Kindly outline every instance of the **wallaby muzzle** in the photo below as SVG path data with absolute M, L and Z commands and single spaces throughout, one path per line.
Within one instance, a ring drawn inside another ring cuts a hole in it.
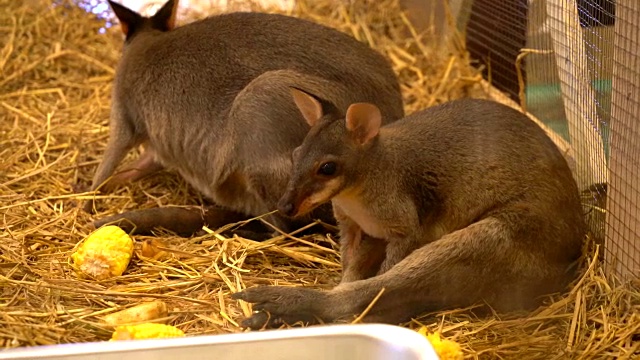
M 287 216 L 292 217 L 295 208 L 293 204 L 289 202 L 281 204 L 278 205 L 278 207 L 279 212 L 280 212 Z
M 278 211 L 286 216 L 290 217 L 294 217 L 298 211 L 298 207 L 299 201 L 295 201 L 296 194 L 294 189 L 288 188 L 285 193 L 280 199 L 277 205 Z
M 311 199 L 313 191 L 304 186 L 288 186 L 285 192 L 278 202 L 277 207 L 278 211 L 288 217 L 293 218 L 304 216 L 316 208 L 318 204 L 314 203 Z

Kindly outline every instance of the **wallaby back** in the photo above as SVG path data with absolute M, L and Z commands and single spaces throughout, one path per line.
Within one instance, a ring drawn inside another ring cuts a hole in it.
M 226 113 L 237 93 L 263 72 L 273 70 L 288 69 L 343 84 L 350 91 L 358 94 L 362 101 L 378 103 L 387 119 L 397 119 L 403 116 L 402 101 L 396 76 L 385 58 L 365 44 L 339 31 L 302 19 L 276 14 L 240 12 L 214 16 L 180 27 L 168 32 L 148 31 L 139 34 L 129 40 L 117 70 L 114 97 L 128 101 L 146 105 L 140 111 L 155 111 L 155 107 L 167 108 L 167 94 L 174 94 L 171 103 L 174 107 L 195 106 L 190 112 L 211 114 L 207 118 L 196 117 L 190 121 L 199 121 L 209 126 L 215 115 Z M 177 91 L 190 90 L 183 95 Z
M 381 127 L 379 110 L 372 104 L 352 104 L 341 121 L 319 112 L 307 118 L 312 127 L 302 144 L 294 153 L 294 172 L 278 207 L 291 216 L 300 216 L 331 200 L 341 231 L 343 278 L 339 286 L 328 292 L 307 289 L 271 287 L 248 289 L 235 297 L 260 304 L 256 309 L 270 311 L 271 321 L 259 313 L 244 323 L 250 327 L 286 321 L 309 320 L 316 316 L 326 321 L 336 321 L 360 313 L 384 287 L 384 292 L 363 321 L 399 323 L 426 312 L 485 303 L 499 311 L 531 309 L 540 303 L 542 296 L 563 290 L 576 275 L 576 263 L 580 257 L 586 228 L 577 187 L 565 158 L 543 130 L 518 111 L 492 101 L 464 99 L 450 102 L 414 113 L 399 121 Z
M 386 124 L 404 116 L 401 94 L 396 76 L 385 58 L 365 44 L 339 31 L 308 21 L 283 15 L 243 12 L 218 15 L 179 27 L 173 25 L 176 2 L 171 0 L 154 17 L 145 18 L 117 4 L 111 4 L 124 26 L 125 43 L 114 81 L 110 140 L 102 162 L 94 176 L 92 189 L 96 189 L 110 176 L 127 151 L 138 144 L 145 143 L 153 159 L 138 167 L 144 169 L 132 175 L 120 176 L 122 181 L 138 178 L 160 166 L 177 170 L 190 183 L 219 205 L 253 216 L 262 215 L 256 212 L 273 210 L 289 176 L 291 151 L 301 143 L 309 128 L 290 96 L 290 86 L 302 88 L 344 112 L 351 101 L 368 101 L 379 104 Z

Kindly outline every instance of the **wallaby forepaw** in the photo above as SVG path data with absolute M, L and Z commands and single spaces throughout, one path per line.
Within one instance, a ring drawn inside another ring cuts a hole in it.
M 291 325 L 299 322 L 306 323 L 315 323 L 319 320 L 316 318 L 318 310 L 322 308 L 325 294 L 318 290 L 295 287 L 269 286 L 259 286 L 242 291 L 231 295 L 232 299 L 245 301 L 253 304 L 253 310 L 258 312 L 243 321 L 242 325 L 252 329 L 269 328 L 287 324 Z
M 273 286 L 259 286 L 251 288 L 245 290 L 231 295 L 232 299 L 244 301 L 255 304 L 253 309 L 282 313 L 289 311 L 293 311 L 297 312 L 304 311 L 310 311 L 314 309 L 314 304 L 322 298 L 324 294 L 320 291 L 313 289 L 297 287 Z

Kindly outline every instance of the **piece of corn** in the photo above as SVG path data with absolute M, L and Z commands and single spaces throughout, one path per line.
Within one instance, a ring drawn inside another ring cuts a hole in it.
M 103 320 L 107 325 L 114 326 L 144 322 L 161 318 L 166 317 L 168 313 L 166 304 L 163 301 L 157 300 L 155 301 L 145 302 L 123 310 L 104 316 Z
M 150 258 L 155 260 L 159 260 L 167 255 L 167 253 L 161 249 L 167 246 L 164 243 L 158 239 L 148 239 L 141 243 L 141 249 L 139 254 L 143 257 Z
M 89 277 L 98 280 L 103 280 L 111 277 L 120 276 L 126 269 L 133 254 L 134 244 L 132 238 L 120 228 L 114 225 L 109 225 L 100 228 L 93 232 L 82 242 L 76 246 L 75 252 L 71 255 L 72 265 L 80 277 Z
M 442 339 L 438 333 L 427 333 L 427 328 L 423 326 L 418 331 L 419 333 L 427 338 L 433 347 L 437 354 L 441 360 L 462 360 L 464 356 L 463 355 L 460 345 L 454 341 L 446 339 Z
M 134 340 L 145 339 L 160 338 L 181 337 L 185 336 L 184 332 L 174 326 L 155 323 L 143 323 L 145 324 L 117 326 L 112 336 L 111 341 L 118 340 Z

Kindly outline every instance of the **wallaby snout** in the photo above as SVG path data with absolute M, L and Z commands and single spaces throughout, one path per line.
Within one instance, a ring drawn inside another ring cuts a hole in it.
M 295 175 L 286 191 L 280 199 L 278 203 L 278 211 L 289 217 L 294 218 L 305 216 L 320 206 L 330 202 L 332 197 L 339 193 L 343 186 L 340 178 L 332 179 L 325 181 L 318 181 L 312 177 L 310 178 L 301 178 L 296 181 Z
M 291 196 L 288 196 L 289 192 L 287 192 L 279 201 L 277 205 L 277 208 L 279 212 L 287 216 L 288 217 L 293 217 L 294 213 L 296 210 L 296 205 L 295 207 L 292 201 Z
M 295 181 L 290 181 L 284 193 L 280 198 L 277 204 L 278 211 L 284 215 L 292 219 L 301 217 L 307 214 L 315 208 L 315 206 L 309 206 L 308 201 L 309 196 L 307 192 L 303 187 L 296 185 Z
M 290 181 L 284 193 L 280 198 L 277 204 L 278 211 L 291 219 L 298 218 L 307 214 L 313 209 L 305 205 L 307 202 L 308 195 L 302 186 L 296 185 L 295 181 Z

